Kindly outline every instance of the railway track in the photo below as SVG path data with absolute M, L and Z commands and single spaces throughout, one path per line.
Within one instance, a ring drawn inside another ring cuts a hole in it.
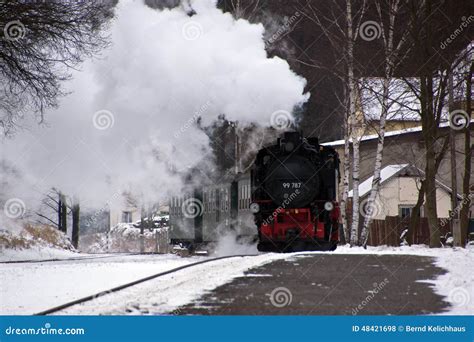
M 68 302 L 58 306 L 39 312 L 33 315 L 47 315 L 55 313 L 63 310 L 70 307 L 97 299 L 109 294 L 118 292 L 125 289 L 144 282 L 164 276 L 185 269 L 204 264 L 219 260 L 227 259 L 232 258 L 238 258 L 252 256 L 256 256 L 253 254 L 248 255 L 237 255 L 218 257 L 200 261 L 181 266 L 146 277 L 130 282 L 115 287 L 108 290 L 99 292 L 76 300 Z
M 13 264 L 32 263 L 55 262 L 66 261 L 70 261 L 91 260 L 98 259 L 111 258 L 123 256 L 144 255 L 143 253 L 118 253 L 120 254 L 109 255 L 111 254 L 106 255 L 88 256 L 83 257 L 63 258 L 42 259 L 20 260 L 5 261 L 1 261 L 0 264 Z

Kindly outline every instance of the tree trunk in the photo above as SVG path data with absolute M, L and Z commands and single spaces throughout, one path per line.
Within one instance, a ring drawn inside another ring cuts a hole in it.
M 461 236 L 461 246 L 465 246 L 467 242 L 469 221 L 469 211 L 472 200 L 470 193 L 471 159 L 472 161 L 472 150 L 470 138 L 470 122 L 468 121 L 464 134 L 464 151 L 465 155 L 463 180 L 462 189 L 462 204 L 460 214 Z M 471 64 L 466 81 L 466 111 L 468 114 L 468 120 L 471 116 L 472 110 L 472 80 L 474 68 L 474 63 L 471 62 Z
M 452 218 L 456 220 L 458 216 L 457 207 L 457 195 L 458 193 L 457 188 L 456 153 L 456 133 L 454 129 L 451 128 L 449 138 L 450 136 L 450 151 L 451 185 L 451 204 Z M 454 106 L 453 72 L 450 72 L 449 79 L 449 85 L 448 98 L 449 96 L 448 105 L 448 109 L 450 113 L 454 110 Z
M 417 202 L 416 203 L 412 210 L 407 234 L 406 235 L 406 239 L 409 245 L 412 245 L 414 242 L 414 235 L 418 228 L 420 224 L 421 208 L 424 202 L 425 194 L 425 189 L 424 180 L 421 180 L 421 185 L 418 194 Z
M 349 99 L 348 103 L 349 109 L 349 115 L 348 120 L 352 137 L 353 156 L 352 181 L 353 194 L 352 203 L 352 224 L 350 236 L 350 243 L 352 247 L 358 244 L 359 234 L 358 230 L 359 220 L 359 198 L 358 194 L 359 178 L 359 164 L 360 160 L 359 155 L 359 141 L 358 132 L 354 128 L 356 121 L 356 98 L 358 94 L 356 92 L 356 85 L 354 77 L 354 42 L 353 21 L 351 0 L 346 0 L 347 37 L 347 75 Z
M 359 150 L 359 139 L 353 139 L 353 169 L 352 173 L 353 187 L 352 219 L 351 238 L 351 246 L 358 245 L 359 241 L 359 179 L 359 163 L 360 159 Z
M 78 202 L 74 202 L 72 206 L 72 242 L 73 246 L 77 249 L 78 248 L 79 240 L 79 234 L 80 214 L 80 206 Z
M 436 172 L 437 174 L 434 147 L 435 139 L 430 138 L 426 139 L 427 135 L 435 134 L 437 132 L 430 127 L 426 127 L 427 134 L 425 134 L 426 163 L 425 170 L 425 189 L 426 211 L 430 233 L 430 237 L 429 246 L 432 248 L 441 246 L 440 239 L 440 234 L 438 225 L 437 214 L 436 184 Z M 435 125 L 434 121 L 431 125 Z
M 350 233 L 350 228 L 348 223 L 347 212 L 347 204 L 349 188 L 350 164 L 350 153 L 349 136 L 350 136 L 348 119 L 346 114 L 344 125 L 345 125 L 344 130 L 344 152 L 343 189 L 341 204 L 340 203 L 341 209 L 342 223 L 343 225 L 345 242 L 349 244 L 351 234 Z
M 437 215 L 436 180 L 437 169 L 436 164 L 436 154 L 435 147 L 438 136 L 438 126 L 433 108 L 434 95 L 433 86 L 433 79 L 431 75 L 420 77 L 420 83 L 421 87 L 420 92 L 421 96 L 422 124 L 422 132 L 424 141 L 425 153 L 425 192 L 426 212 L 430 233 L 429 246 L 432 248 L 441 246 Z
M 376 205 L 375 203 L 378 192 L 381 179 L 381 171 L 383 155 L 385 128 L 386 119 L 388 112 L 389 83 L 390 84 L 389 78 L 385 77 L 383 81 L 383 91 L 382 108 L 379 126 L 379 135 L 374 167 L 374 172 L 371 189 L 366 206 L 367 210 L 364 210 L 364 221 L 361 236 L 361 242 L 364 247 L 367 245 L 369 234 L 369 227 L 372 220 L 376 213 Z

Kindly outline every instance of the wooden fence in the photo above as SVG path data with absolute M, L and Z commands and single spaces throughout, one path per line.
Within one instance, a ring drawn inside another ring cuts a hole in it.
M 388 216 L 383 220 L 373 220 L 371 224 L 368 242 L 368 245 L 375 246 L 385 245 L 392 246 L 400 246 L 400 237 L 402 233 L 409 225 L 409 219 L 403 219 L 397 216 Z M 413 232 L 413 244 L 429 244 L 429 239 L 430 235 L 428 222 L 427 218 L 420 218 L 420 222 Z M 451 231 L 450 222 L 444 219 L 438 219 L 438 227 L 440 231 L 440 235 L 442 236 Z

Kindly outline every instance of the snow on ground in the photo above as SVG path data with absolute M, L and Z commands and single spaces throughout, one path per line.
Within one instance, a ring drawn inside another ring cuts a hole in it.
M 183 258 L 173 255 L 148 255 L 122 256 L 124 255 L 94 259 L 89 259 L 39 263 L 0 264 L 0 315 L 30 315 L 70 301 L 110 289 L 116 286 L 202 259 L 202 257 Z
M 199 299 L 203 294 L 231 281 L 232 279 L 243 276 L 247 270 L 280 259 L 288 258 L 292 254 L 275 254 L 271 253 L 254 256 L 238 257 L 223 259 L 185 269 L 138 285 L 113 294 L 108 294 L 93 301 L 72 307 L 61 312 L 69 315 L 92 314 L 162 314 L 171 313 L 181 306 Z
M 35 247 L 37 246 L 26 249 L 5 249 L 0 252 L 0 262 L 10 261 L 33 260 L 58 259 L 70 258 L 74 258 L 81 257 L 82 254 L 72 251 L 49 247 Z
M 29 264 L 5 264 L 0 266 L 0 314 L 31 314 L 85 296 L 108 290 L 123 283 L 199 260 L 204 260 L 204 257 L 179 258 L 173 255 L 138 255 L 136 256 L 119 256 L 106 259 L 82 260 Z M 116 293 L 108 294 L 89 302 L 66 309 L 60 314 L 161 314 L 178 313 L 177 308 L 199 299 L 203 294 L 244 275 L 246 271 L 276 260 L 297 258 L 325 252 L 304 252 L 300 253 L 278 254 L 272 253 L 218 260 L 186 269 L 155 279 L 151 280 Z M 445 297 L 452 305 L 445 314 L 474 314 L 474 275 L 471 268 L 474 263 L 474 249 L 450 248 L 429 249 L 425 246 L 380 247 L 356 248 L 341 246 L 333 253 L 340 254 L 385 254 L 429 256 L 434 258 L 434 263 L 448 272 L 435 279 L 425 280 L 432 285 L 435 292 Z

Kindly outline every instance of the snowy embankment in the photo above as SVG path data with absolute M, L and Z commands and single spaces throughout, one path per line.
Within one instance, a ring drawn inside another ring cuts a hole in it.
M 455 315 L 474 315 L 474 274 L 473 270 L 474 260 L 474 246 L 468 246 L 468 248 L 439 248 L 431 249 L 423 245 L 415 245 L 413 246 L 389 247 L 386 246 L 362 248 L 351 248 L 348 246 L 340 246 L 334 253 L 343 254 L 401 254 L 419 256 L 429 256 L 435 258 L 435 265 L 446 270 L 446 273 L 434 279 L 427 279 L 425 282 L 432 284 L 434 291 L 438 294 L 445 297 L 445 300 L 452 305 L 444 314 Z
M 0 230 L 0 262 L 10 261 L 31 260 L 37 260 L 65 258 L 72 258 L 80 256 L 71 244 L 65 234 L 50 226 L 46 225 L 26 225 L 16 231 Z

